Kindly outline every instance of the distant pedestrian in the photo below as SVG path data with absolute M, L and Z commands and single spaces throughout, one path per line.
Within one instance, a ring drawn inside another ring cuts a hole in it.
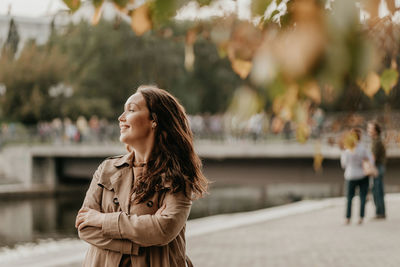
M 373 197 L 376 209 L 376 213 L 375 218 L 378 219 L 385 219 L 386 217 L 384 198 L 384 184 L 383 180 L 385 171 L 386 155 L 386 150 L 381 138 L 381 129 L 380 125 L 376 122 L 369 122 L 367 127 L 367 131 L 372 140 L 372 146 L 371 148 L 375 163 L 375 165 L 378 171 L 378 175 L 375 177 L 373 177 L 373 189 L 372 187 Z
M 360 202 L 360 217 L 358 223 L 362 224 L 365 214 L 365 207 L 369 184 L 369 177 L 365 175 L 362 166 L 364 160 L 368 160 L 373 163 L 372 155 L 360 141 L 362 133 L 359 128 L 353 128 L 346 136 L 343 144 L 343 148 L 340 159 L 342 168 L 345 169 L 344 175 L 346 188 L 347 206 L 346 211 L 346 219 L 345 223 L 349 225 L 351 218 L 352 200 L 355 195 L 356 188 L 359 188 Z
M 101 164 L 95 173 L 81 209 L 76 217 L 76 225 L 81 239 L 91 244 L 84 260 L 84 266 L 131 267 L 160 267 L 165 266 L 176 267 L 193 266 L 186 255 L 185 234 L 185 226 L 190 210 L 193 198 L 202 196 L 207 191 L 208 183 L 201 170 L 201 162 L 194 149 L 192 133 L 184 109 L 173 96 L 164 90 L 149 86 L 140 86 L 136 93 L 129 97 L 124 106 L 123 112 L 119 118 L 120 132 L 120 141 L 126 144 L 129 154 L 108 158 Z

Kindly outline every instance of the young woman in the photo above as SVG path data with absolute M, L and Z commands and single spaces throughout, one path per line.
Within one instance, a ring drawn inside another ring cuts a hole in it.
M 203 196 L 207 192 L 208 182 L 201 170 L 201 161 L 194 151 L 192 135 L 184 109 L 173 96 L 164 90 L 150 86 L 140 86 L 135 94 L 129 97 L 125 104 L 123 114 L 119 117 L 120 133 L 120 141 L 126 144 L 128 151 L 127 155 L 108 158 L 100 165 L 95 173 L 81 209 L 76 217 L 76 225 L 80 238 L 91 245 L 85 257 L 84 266 L 142 266 L 161 267 L 173 266 L 180 267 L 192 265 L 185 252 L 185 226 L 193 199 Z
M 366 197 L 368 192 L 369 182 L 369 177 L 365 175 L 362 166 L 364 160 L 367 160 L 373 163 L 372 155 L 365 147 L 360 141 L 362 132 L 359 128 L 353 128 L 347 137 L 347 147 L 342 151 L 340 161 L 341 161 L 341 165 L 345 170 L 344 174 L 346 189 L 347 202 L 346 215 L 346 219 L 345 223 L 349 225 L 351 218 L 352 200 L 355 195 L 356 188 L 359 188 L 360 202 L 360 215 L 358 223 L 361 224 L 363 221 L 365 215 L 365 211 Z

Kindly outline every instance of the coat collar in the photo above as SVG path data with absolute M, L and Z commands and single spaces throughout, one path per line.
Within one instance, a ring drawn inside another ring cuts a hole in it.
M 116 168 L 120 167 L 124 165 L 130 166 L 130 168 L 133 164 L 132 161 L 133 163 L 134 156 L 134 152 L 130 152 L 115 160 L 114 165 Z
M 114 159 L 113 166 L 115 167 L 115 171 L 112 171 L 110 176 L 106 176 L 101 178 L 100 184 L 109 190 L 114 190 L 116 196 L 119 200 L 122 210 L 126 212 L 129 207 L 129 204 L 131 191 L 134 181 L 134 176 L 137 177 L 143 175 L 143 171 L 145 171 L 145 167 L 133 167 L 134 152 L 131 152 L 124 155 Z M 165 174 L 162 174 L 162 184 L 161 186 L 165 189 L 171 188 L 172 184 L 171 180 L 166 178 Z

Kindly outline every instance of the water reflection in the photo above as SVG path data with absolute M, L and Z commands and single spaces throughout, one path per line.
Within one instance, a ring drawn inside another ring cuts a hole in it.
M 76 230 L 74 227 L 75 216 L 81 205 L 85 192 L 83 191 L 78 191 L 71 195 L 63 197 L 20 200 L 16 200 L 0 201 L 0 247 L 5 246 L 14 246 L 19 243 L 34 242 L 44 239 L 57 239 L 69 237 L 77 238 Z M 274 183 L 266 185 L 228 185 L 219 183 L 213 184 L 210 195 L 203 199 L 195 201 L 190 215 L 190 219 L 224 213 L 241 212 L 279 205 L 305 199 L 310 199 L 343 196 L 343 181 L 331 182 L 327 183 L 290 183 L 286 182 L 280 183 Z M 400 192 L 400 184 L 395 184 L 388 184 L 386 188 L 387 192 Z
M 82 194 L 78 193 L 79 197 L 46 198 L 40 199 L 0 201 L 0 212 L 1 216 L 0 225 L 0 246 L 12 246 L 19 243 L 32 242 L 42 239 L 46 239 L 51 238 L 55 239 L 69 237 L 76 237 L 77 235 L 73 224 L 76 213 L 81 204 Z
M 0 202 L 0 213 L 2 217 L 0 221 L 0 246 L 13 246 L 19 243 L 32 242 L 49 238 L 56 239 L 68 237 L 77 237 L 76 229 L 74 227 L 75 216 L 82 203 L 84 196 L 84 192 L 77 192 L 72 196 L 23 200 L 9 200 Z M 334 196 L 341 195 L 341 189 L 339 184 L 282 184 L 242 186 L 238 185 L 234 186 L 230 186 L 218 184 L 211 187 L 211 194 L 202 200 L 195 201 L 190 215 L 190 219 L 202 217 L 216 214 L 237 212 L 253 210 L 295 201 L 305 198 Z

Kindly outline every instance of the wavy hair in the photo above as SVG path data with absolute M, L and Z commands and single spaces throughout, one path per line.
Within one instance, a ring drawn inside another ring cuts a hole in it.
M 140 203 L 153 196 L 156 191 L 162 190 L 164 182 L 170 182 L 172 192 L 178 192 L 183 190 L 186 196 L 192 199 L 200 198 L 207 193 L 209 182 L 202 172 L 202 162 L 194 150 L 193 141 L 193 135 L 184 109 L 177 99 L 165 90 L 153 86 L 143 85 L 136 90 L 144 96 L 144 98 L 150 114 L 150 119 L 156 122 L 154 146 L 147 164 L 146 172 L 135 181 L 136 203 Z M 191 192 L 187 192 L 188 188 Z

